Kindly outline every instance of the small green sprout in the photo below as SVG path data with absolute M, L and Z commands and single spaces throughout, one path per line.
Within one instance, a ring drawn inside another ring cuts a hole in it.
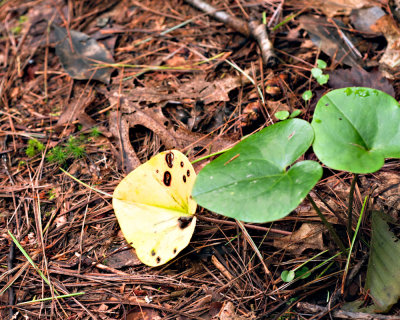
M 50 150 L 46 158 L 50 163 L 57 163 L 61 165 L 65 163 L 67 161 L 68 157 L 67 152 L 66 154 L 65 149 L 60 146 L 56 146 Z
M 303 100 L 307 102 L 308 101 L 311 99 L 313 94 L 311 90 L 306 90 L 308 91 L 305 91 L 302 95 Z
M 320 85 L 323 85 L 327 83 L 329 79 L 329 75 L 323 73 L 323 68 L 324 70 L 327 66 L 326 62 L 322 60 L 318 59 L 317 62 L 317 67 L 312 68 L 311 71 L 312 76 L 315 78 Z
M 301 114 L 301 110 L 297 109 L 293 109 L 295 110 L 291 113 L 290 118 L 294 118 L 300 115 Z
M 101 134 L 101 132 L 98 127 L 94 127 L 91 129 L 90 136 L 93 137 L 99 137 Z
M 44 146 L 42 143 L 35 139 L 32 139 L 28 141 L 28 146 L 26 150 L 25 151 L 26 155 L 31 158 L 38 154 L 39 153 L 43 150 L 44 150 Z
M 74 137 L 70 137 L 67 143 L 66 149 L 67 153 L 71 155 L 75 159 L 83 157 L 85 153 L 85 151 L 84 147 L 81 146 L 81 141 Z
M 284 120 L 288 118 L 289 116 L 289 112 L 285 110 L 281 110 L 283 111 L 279 111 L 274 114 L 276 118 L 280 120 Z

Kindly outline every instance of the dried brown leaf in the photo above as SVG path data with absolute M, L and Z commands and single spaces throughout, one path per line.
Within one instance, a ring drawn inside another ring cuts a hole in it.
M 354 50 L 350 49 L 348 44 L 351 43 L 355 49 L 354 41 L 350 35 L 343 28 L 340 35 L 338 32 L 336 26 L 328 22 L 325 18 L 309 15 L 304 15 L 299 18 L 299 22 L 301 23 L 303 29 L 307 31 L 313 43 L 329 56 L 339 62 L 354 67 L 359 67 L 362 62 L 360 58 Z M 335 24 L 339 26 L 344 24 L 335 20 Z M 344 42 L 343 37 L 347 37 L 347 42 Z
M 352 9 L 359 9 L 367 6 L 371 6 L 371 0 L 332 0 L 328 1 L 322 0 L 307 0 L 308 4 L 313 8 L 321 10 L 328 17 L 332 17 L 338 15 L 349 15 Z
M 394 89 L 390 82 L 386 79 L 380 71 L 376 71 L 368 72 L 363 69 L 359 68 L 353 68 L 349 69 L 338 69 L 333 71 L 329 73 L 330 77 L 328 83 L 331 88 L 335 89 L 349 87 L 353 86 L 374 88 L 385 92 L 394 97 L 395 93 Z
M 56 53 L 60 60 L 63 67 L 70 76 L 75 79 L 84 80 L 92 79 L 101 81 L 107 84 L 110 82 L 110 76 L 113 69 L 114 68 L 102 66 L 101 64 L 110 64 L 114 62 L 114 60 L 110 52 L 100 43 L 83 33 L 72 30 L 67 31 L 66 29 L 53 24 L 54 34 L 58 42 L 56 46 Z
M 275 239 L 273 243 L 275 247 L 287 250 L 287 252 L 291 253 L 295 255 L 300 255 L 304 250 L 308 249 L 325 250 L 326 248 L 323 242 L 323 231 L 325 230 L 324 226 L 320 224 L 308 223 L 303 223 L 299 229 L 288 236 L 283 237 L 279 239 Z
M 126 317 L 127 320 L 160 320 L 162 319 L 158 311 L 154 309 L 149 308 L 145 308 L 141 307 L 139 311 L 133 311 L 129 313 Z

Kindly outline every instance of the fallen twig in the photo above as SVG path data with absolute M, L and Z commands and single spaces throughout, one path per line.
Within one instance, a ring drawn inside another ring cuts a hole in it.
M 273 51 L 273 46 L 268 36 L 267 30 L 265 25 L 260 23 L 255 20 L 248 22 L 230 15 L 224 11 L 218 10 L 212 6 L 202 0 L 184 0 L 188 3 L 194 7 L 208 14 L 217 20 L 222 22 L 247 37 L 252 37 L 257 41 L 260 48 L 263 60 L 266 65 L 270 66 L 276 63 L 275 55 Z

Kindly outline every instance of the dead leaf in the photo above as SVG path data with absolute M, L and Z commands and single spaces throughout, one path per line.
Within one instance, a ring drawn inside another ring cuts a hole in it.
M 308 3 L 309 6 L 315 9 L 318 9 L 324 12 L 327 17 L 332 17 L 338 15 L 349 15 L 352 9 L 359 9 L 367 6 L 371 6 L 371 0 L 331 0 L 327 1 L 323 0 L 309 0 Z
M 364 190 L 373 190 L 372 197 L 375 199 L 374 210 L 384 211 L 389 213 L 397 219 L 400 214 L 400 173 L 393 171 L 383 172 L 385 171 L 378 171 L 372 176 L 364 177 L 366 176 L 361 176 L 360 180 Z
M 328 84 L 331 88 L 335 89 L 355 86 L 362 87 L 367 87 L 377 89 L 385 92 L 394 97 L 395 96 L 395 92 L 393 87 L 387 79 L 383 75 L 380 71 L 376 71 L 368 72 L 363 69 L 359 68 L 353 68 L 349 69 L 338 69 L 331 72 L 328 74 L 330 75 Z
M 229 75 L 224 78 L 216 80 L 212 82 L 206 81 L 200 78 L 194 79 L 194 80 L 184 84 L 178 89 L 177 94 L 182 98 L 190 98 L 190 99 L 203 101 L 205 105 L 209 104 L 213 102 L 226 101 L 230 100 L 229 96 L 229 92 L 239 87 L 244 83 L 246 83 L 249 81 L 242 81 L 243 79 L 239 76 L 233 75 Z
M 303 223 L 299 229 L 290 235 L 274 240 L 273 245 L 278 248 L 285 249 L 286 251 L 295 255 L 300 255 L 305 249 L 325 250 L 326 248 L 323 242 L 323 232 L 325 228 L 322 224 L 312 223 Z
M 356 30 L 363 32 L 365 37 L 369 32 L 372 36 L 376 36 L 382 33 L 378 30 L 372 30 L 371 27 L 376 24 L 377 20 L 378 20 L 385 15 L 385 13 L 380 6 L 375 6 L 373 7 L 360 9 L 352 11 L 350 18 L 352 23 Z
M 209 104 L 213 102 L 230 101 L 229 92 L 249 82 L 249 80 L 245 77 L 234 75 L 229 75 L 224 78 L 212 82 L 204 80 L 204 76 L 199 76 L 189 82 L 181 84 L 176 90 L 171 92 L 171 87 L 165 87 L 161 86 L 157 87 L 137 87 L 130 89 L 129 96 L 131 101 L 157 103 L 168 101 L 181 101 L 185 100 L 189 102 L 201 101 L 205 104 Z
M 85 111 L 95 100 L 96 96 L 96 92 L 90 86 L 89 88 L 83 87 L 75 86 L 74 98 L 70 102 L 63 110 L 57 122 L 56 126 L 56 130 L 60 130 L 63 129 L 65 125 L 70 124 L 76 120 L 82 125 L 82 129 L 85 130 L 97 126 L 100 132 L 107 137 L 111 137 L 111 133 L 102 125 L 97 125 L 96 121 L 91 118 Z
M 116 269 L 120 269 L 124 267 L 131 267 L 136 266 L 141 264 L 141 262 L 136 255 L 134 249 L 130 249 L 128 250 L 120 251 L 113 254 L 109 255 L 105 263 L 104 264 L 112 268 Z
M 215 317 L 212 319 L 221 320 L 246 320 L 253 319 L 250 317 L 245 317 L 237 315 L 235 311 L 235 308 L 232 302 L 229 301 L 224 303 L 216 319 Z
M 391 78 L 394 78 L 397 73 L 400 69 L 400 29 L 397 24 L 395 20 L 389 15 L 385 15 L 376 21 L 376 23 L 370 27 L 373 31 L 377 32 L 381 32 L 385 37 L 387 41 L 387 46 L 385 52 L 379 61 L 381 70 L 387 71 Z
M 126 319 L 129 320 L 160 320 L 162 319 L 158 311 L 154 309 L 141 307 L 140 310 L 136 311 L 131 311 L 131 312 L 127 314 Z
M 114 60 L 110 52 L 102 45 L 92 38 L 83 33 L 72 30 L 67 31 L 66 29 L 53 24 L 52 27 L 54 31 L 54 34 L 58 42 L 56 46 L 56 53 L 60 60 L 63 67 L 72 78 L 80 80 L 85 80 L 92 79 L 101 81 L 107 84 L 110 82 L 110 76 L 113 68 L 101 66 L 101 63 L 110 64 L 114 62 Z
M 325 18 L 309 15 L 304 15 L 299 18 L 299 22 L 301 23 L 303 29 L 307 31 L 313 43 L 318 47 L 326 54 L 338 62 L 354 67 L 359 67 L 362 62 L 360 55 L 355 46 L 356 41 L 342 28 L 339 34 L 336 26 L 328 22 Z M 346 27 L 338 20 L 334 20 L 335 24 L 340 27 Z M 346 43 L 342 38 L 346 36 Z
M 218 139 L 210 136 L 192 132 L 182 127 L 175 129 L 167 118 L 163 114 L 160 107 L 147 108 L 143 108 L 137 103 L 130 101 L 128 97 L 119 95 L 117 91 L 107 94 L 111 105 L 119 105 L 121 110 L 119 113 L 115 112 L 110 112 L 110 130 L 118 142 L 116 144 L 120 151 L 116 156 L 125 168 L 128 173 L 140 165 L 140 161 L 135 152 L 130 142 L 129 135 L 129 129 L 139 125 L 146 127 L 157 135 L 167 149 L 171 149 L 175 148 L 180 150 L 185 149 L 192 150 L 197 147 L 202 147 L 211 153 L 223 150 L 233 145 L 235 141 L 227 137 L 218 137 Z

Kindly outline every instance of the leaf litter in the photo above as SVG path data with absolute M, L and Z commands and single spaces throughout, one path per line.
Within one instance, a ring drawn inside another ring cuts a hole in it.
M 341 308 L 342 302 L 366 297 L 368 293 L 355 279 L 364 279 L 371 231 L 370 216 L 363 217 L 361 237 L 357 242 L 350 263 L 357 275 L 340 291 L 344 265 L 342 257 L 335 257 L 335 246 L 320 225 L 320 220 L 309 202 L 305 201 L 289 216 L 272 224 L 245 224 L 247 238 L 235 222 L 204 210 L 198 213 L 199 222 L 190 246 L 168 265 L 157 269 L 150 269 L 140 264 L 119 232 L 109 199 L 76 183 L 60 172 L 60 164 L 48 161 L 48 154 L 58 147 L 63 154 L 72 136 L 76 148 L 85 150 L 81 156 L 71 154 L 62 166 L 84 182 L 110 194 L 125 174 L 156 153 L 174 147 L 188 154 L 191 160 L 229 148 L 243 137 L 275 122 L 274 112 L 301 110 L 300 117 L 310 121 L 317 98 L 331 89 L 348 86 L 367 86 L 382 90 L 399 99 L 398 62 L 398 5 L 394 1 L 391 9 L 378 3 L 347 1 L 295 1 L 256 3 L 245 1 L 209 1 L 218 11 L 228 14 L 228 20 L 218 20 L 186 2 L 148 0 L 120 2 L 71 2 L 42 0 L 33 2 L 5 1 L 1 3 L 0 104 L 0 182 L 1 318 L 22 317 L 63 319 L 67 318 L 138 319 L 268 319 L 283 317 L 323 318 L 331 312 L 335 318 L 348 318 L 358 314 Z M 359 213 L 365 195 L 373 194 L 374 207 L 398 219 L 399 207 L 398 189 L 399 161 L 390 159 L 381 171 L 361 177 L 357 186 L 353 211 Z M 345 230 L 350 174 L 327 170 L 311 196 L 347 244 L 348 240 Z M 302 265 L 318 268 L 309 278 L 289 284 L 281 282 L 280 272 Z M 310 74 L 318 59 L 327 62 L 328 83 L 320 85 Z M 7 231 L 12 233 L 35 264 L 52 281 L 49 287 L 14 244 Z M 26 151 L 32 138 L 44 146 L 29 157 Z M 92 46 L 103 58 L 86 55 L 86 45 Z M 314 93 L 309 103 L 300 98 L 307 89 Z M 48 28 L 50 23 L 61 32 L 57 40 Z M 360 18 L 368 16 L 366 28 L 357 23 L 357 11 Z M 399 315 L 396 304 L 389 312 Z M 311 151 L 304 158 L 316 160 Z M 266 275 L 264 265 L 271 271 L 272 278 Z M 196 164 L 198 170 L 210 159 Z M 234 69 L 228 60 L 244 71 Z M 255 255 L 254 243 L 261 256 Z

